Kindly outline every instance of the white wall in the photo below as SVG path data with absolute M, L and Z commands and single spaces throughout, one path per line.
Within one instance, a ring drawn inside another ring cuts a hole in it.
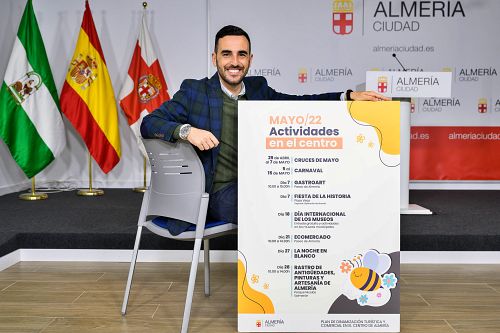
M 0 51 L 0 77 L 3 79 L 17 31 L 17 27 L 23 8 L 18 5 L 18 1 L 12 0 L 6 0 L 2 2 L 2 9 L 0 12 Z M 13 160 L 4 142 L 0 139 L 0 194 L 7 193 L 25 188 L 29 182 L 28 181 L 21 170 Z
M 184 78 L 200 78 L 207 75 L 206 51 L 208 46 L 206 35 L 207 27 L 206 4 L 205 0 L 148 0 L 148 19 L 150 29 L 171 95 L 176 91 Z M 133 0 L 91 0 L 90 5 L 113 85 L 115 96 L 118 95 L 127 72 L 138 32 L 138 25 L 143 10 L 141 1 Z M 81 24 L 84 8 L 84 0 L 33 0 L 33 4 L 47 52 L 57 89 L 60 93 L 66 75 L 67 67 L 72 56 Z M 67 187 L 88 186 L 88 154 L 81 139 L 71 125 L 65 119 L 68 136 L 66 152 L 36 177 L 39 186 Z M 132 187 L 142 185 L 143 173 L 143 163 L 142 156 L 136 148 L 134 138 L 119 107 L 119 114 L 122 154 L 121 161 L 108 175 L 104 175 L 93 161 L 94 186 L 111 187 Z M 5 51 L 0 53 L 0 76 L 3 78 L 25 2 L 17 0 L 2 0 L 2 8 L 0 16 L 0 47 Z M 0 141 L 0 194 L 11 192 L 29 186 L 29 181 L 11 157 L 4 143 Z
M 389 0 L 369 1 L 354 0 L 355 31 L 349 36 L 334 35 L 332 31 L 332 0 L 149 0 L 149 18 L 150 29 L 171 95 L 176 92 L 184 78 L 202 78 L 215 71 L 209 63 L 215 32 L 224 24 L 236 24 L 247 30 L 251 36 L 254 58 L 251 75 L 265 74 L 272 87 L 284 92 L 298 94 L 345 90 L 364 82 L 365 71 L 375 68 L 393 70 L 399 67 L 389 52 L 373 52 L 373 47 L 379 45 L 425 44 L 435 47 L 435 51 L 426 53 L 399 53 L 406 67 L 440 71 L 443 67 L 460 68 L 494 67 L 500 75 L 500 39 L 496 38 L 500 25 L 497 16 L 500 9 L 500 2 L 493 0 L 461 0 L 468 17 L 438 18 L 426 17 L 398 19 L 388 18 L 384 21 L 407 20 L 420 22 L 420 32 L 376 32 L 371 28 L 374 21 L 384 19 L 373 17 L 375 6 L 382 1 L 388 9 Z M 128 69 L 138 30 L 138 25 L 142 11 L 142 0 L 89 0 L 115 91 L 117 97 Z M 84 9 L 84 0 L 32 0 L 45 44 L 57 87 L 60 92 L 75 45 Z M 475 83 L 459 82 L 455 76 L 453 92 L 455 97 L 461 98 L 461 107 L 446 107 L 439 113 L 422 112 L 420 104 L 412 118 L 413 125 L 458 125 L 467 123 L 477 126 L 500 126 L 500 114 L 479 115 L 476 110 L 478 97 L 489 97 L 491 103 L 500 98 L 500 82 L 498 75 L 482 77 Z M 68 143 L 64 154 L 37 176 L 37 183 L 42 186 L 68 187 L 87 186 L 88 179 L 87 152 L 80 138 L 67 121 Z M 94 186 L 111 187 L 134 187 L 142 184 L 143 174 L 142 159 L 124 117 L 119 108 L 122 149 L 122 160 L 108 175 L 104 175 L 94 162 Z M 3 77 L 25 2 L 17 0 L 3 0 L 0 15 L 0 76 Z M 29 186 L 29 182 L 9 154 L 4 143 L 0 141 L 0 195 Z M 349 69 L 353 75 L 324 76 L 317 79 L 314 74 L 317 69 Z M 298 83 L 297 76 L 300 68 L 308 69 L 309 79 L 307 84 Z M 482 182 L 464 187 L 489 188 L 500 185 Z M 435 188 L 441 186 L 434 183 L 430 187 Z M 392 1 L 394 7 L 401 2 Z

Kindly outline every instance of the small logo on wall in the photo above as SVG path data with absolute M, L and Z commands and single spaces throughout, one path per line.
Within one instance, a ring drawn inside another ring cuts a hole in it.
M 280 77 L 281 75 L 280 69 L 276 67 L 271 67 L 273 68 L 250 68 L 248 74 L 252 76 L 256 76 L 273 77 Z
M 388 84 L 387 82 L 388 80 L 386 76 L 379 76 L 378 78 L 378 82 L 377 86 L 378 88 L 378 92 L 383 93 L 387 92 Z
M 307 69 L 303 68 L 301 68 L 298 73 L 298 81 L 301 83 L 306 83 L 307 81 L 308 74 Z
M 457 77 L 458 81 L 463 82 L 477 82 L 483 79 L 496 78 L 498 75 L 496 68 L 492 67 L 472 67 L 468 68 L 463 68 L 457 69 Z
M 410 105 L 410 109 L 411 113 L 415 113 L 415 101 L 412 97 Z
M 256 327 L 261 328 L 262 326 L 262 321 L 260 320 L 256 320 Z
M 487 99 L 485 98 L 480 98 L 478 102 L 478 112 L 481 113 L 487 113 Z
M 460 99 L 456 98 L 426 98 L 421 100 L 422 102 L 420 106 L 419 112 L 454 112 L 461 107 L 461 103 Z
M 340 35 L 346 35 L 352 33 L 353 29 L 353 0 L 333 0 L 332 20 L 333 30 L 334 33 Z

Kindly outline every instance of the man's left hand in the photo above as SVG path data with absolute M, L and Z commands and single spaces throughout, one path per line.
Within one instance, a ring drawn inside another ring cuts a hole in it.
M 373 91 L 368 91 L 356 92 L 352 91 L 350 95 L 351 99 L 355 101 L 388 101 L 393 100 L 389 97 L 387 97 Z

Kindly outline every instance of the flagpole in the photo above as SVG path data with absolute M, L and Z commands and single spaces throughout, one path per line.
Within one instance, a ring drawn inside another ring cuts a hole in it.
M 87 189 L 80 189 L 77 193 L 78 195 L 83 196 L 100 196 L 104 194 L 104 191 L 100 189 L 96 189 L 92 188 L 92 158 L 89 150 L 88 155 L 88 159 L 89 179 L 89 188 Z
M 120 105 L 126 115 L 132 131 L 136 137 L 139 148 L 143 155 L 143 187 L 132 188 L 134 192 L 145 192 L 147 188 L 147 171 L 147 159 L 148 155 L 139 139 L 141 136 L 139 128 L 145 112 L 150 113 L 170 98 L 167 85 L 152 42 L 147 25 L 148 6 L 148 2 L 143 1 L 142 4 L 143 9 L 138 36 L 127 79 L 125 82 L 119 95 Z
M 48 198 L 48 195 L 45 193 L 36 192 L 35 189 L 35 176 L 33 176 L 31 180 L 31 193 L 24 193 L 19 195 L 19 199 L 29 201 L 43 200 Z
M 143 186 L 134 188 L 133 191 L 138 193 L 142 193 L 146 192 L 147 188 L 146 183 L 146 179 L 147 165 L 146 156 L 144 156 L 143 161 Z M 145 0 L 142 4 L 144 11 L 145 12 L 147 8 L 148 4 Z
M 143 186 L 141 187 L 137 187 L 132 190 L 135 192 L 142 193 L 146 192 L 147 188 L 146 183 L 146 179 L 147 163 L 146 158 L 144 155 L 143 162 Z

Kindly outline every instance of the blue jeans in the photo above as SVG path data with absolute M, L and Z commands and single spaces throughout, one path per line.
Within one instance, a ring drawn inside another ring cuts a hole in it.
M 211 194 L 210 195 L 207 213 L 207 220 L 218 221 L 222 221 L 237 224 L 238 218 L 237 207 L 238 197 L 237 199 L 238 193 L 237 182 L 233 182 L 216 192 Z M 169 223 L 166 227 L 171 234 L 175 236 L 187 230 L 192 224 L 184 221 L 173 219 L 168 219 Z
M 238 213 L 237 209 L 238 203 L 238 189 L 237 182 L 233 182 L 228 185 L 224 187 L 220 190 L 214 193 L 210 194 L 208 210 L 207 215 L 207 220 L 219 221 L 223 221 L 236 224 L 238 223 Z

